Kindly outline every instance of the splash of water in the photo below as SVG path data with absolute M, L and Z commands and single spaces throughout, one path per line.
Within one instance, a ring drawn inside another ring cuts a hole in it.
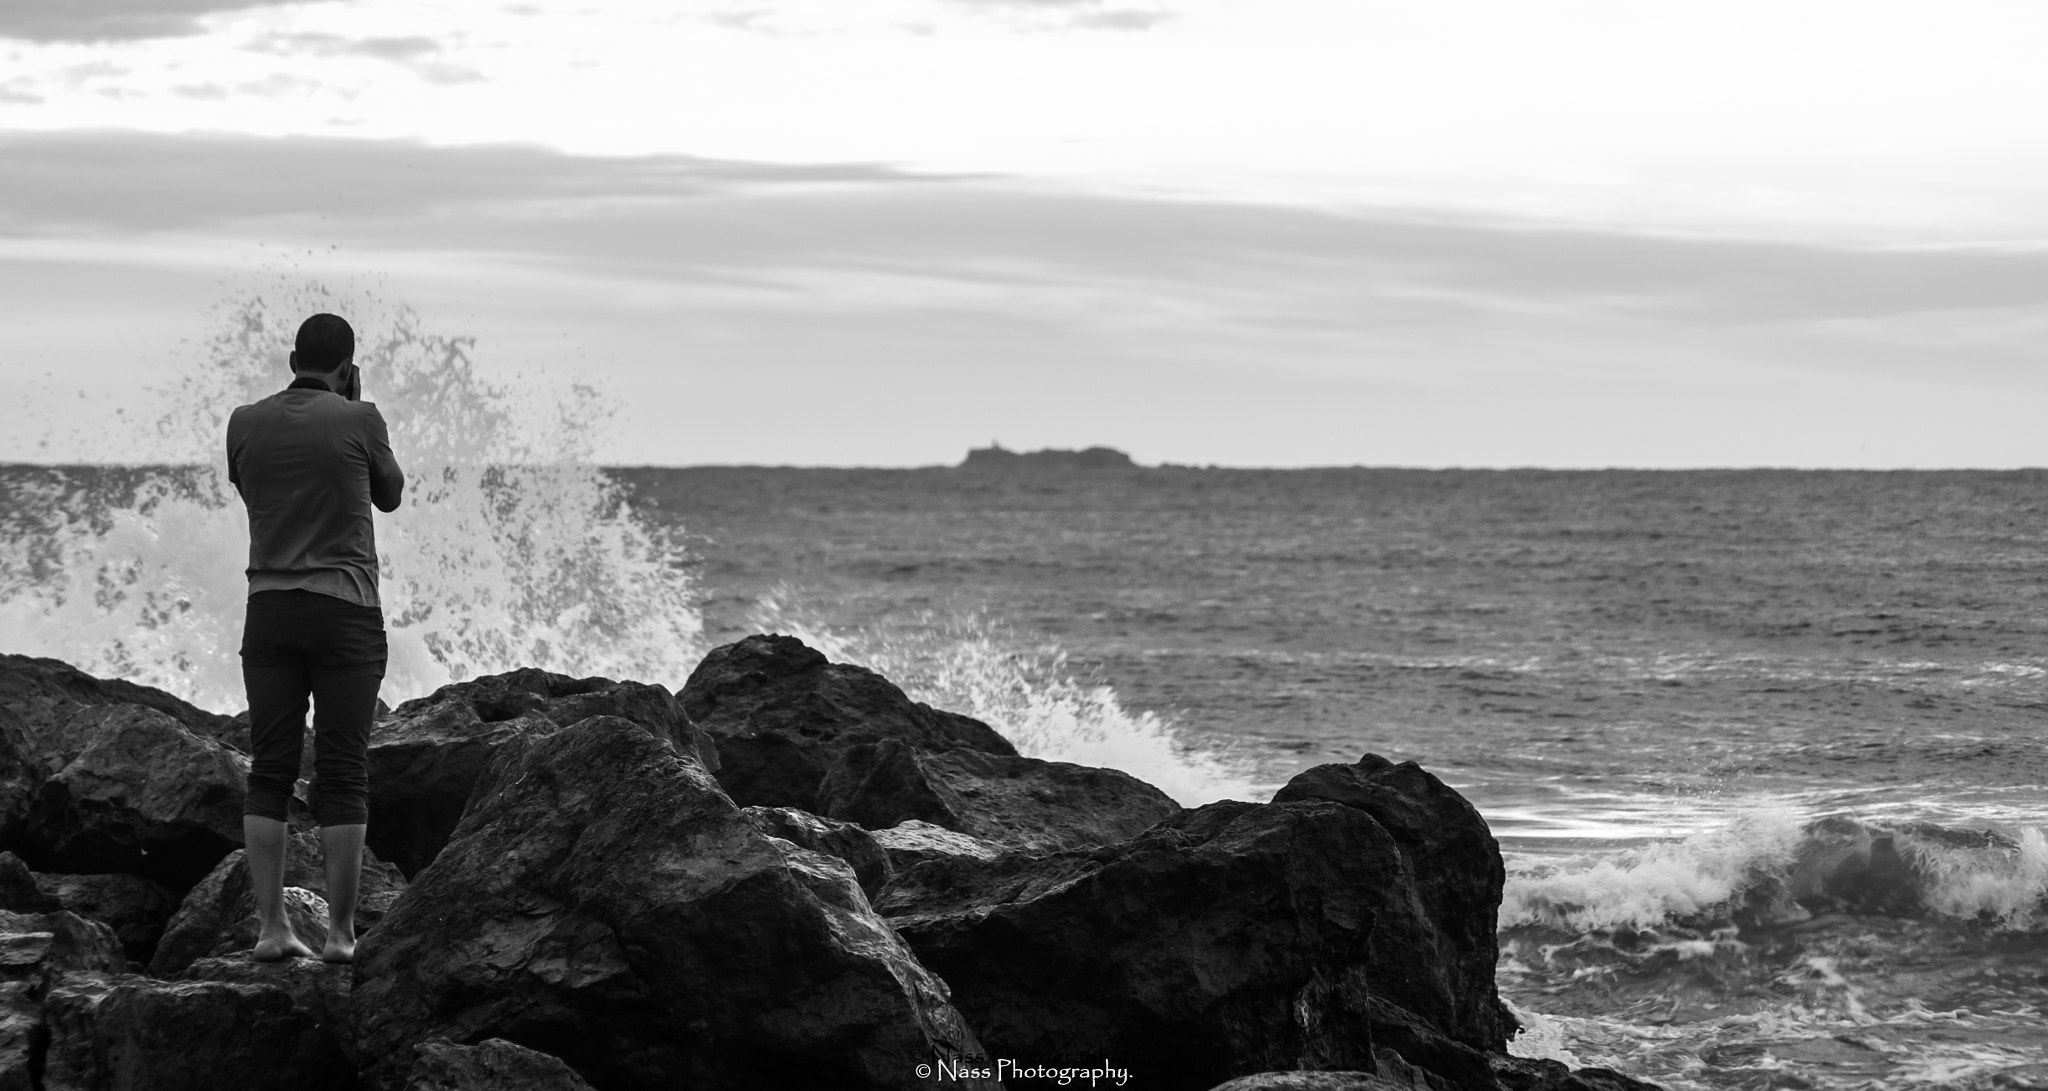
M 403 507 L 378 525 L 381 589 L 392 651 L 384 692 L 389 701 L 420 695 L 450 680 L 531 665 L 574 675 L 602 674 L 680 683 L 702 653 L 701 624 L 677 533 L 638 518 L 615 486 L 587 457 L 610 409 L 595 388 L 488 380 L 475 366 L 473 339 L 430 332 L 411 309 L 311 286 L 244 298 L 223 308 L 219 328 L 163 398 L 163 415 L 137 439 L 148 460 L 173 467 L 145 474 L 122 496 L 79 482 L 29 491 L 13 515 L 0 564 L 0 625 L 26 651 L 63 658 L 84 669 L 163 688 L 209 708 L 241 707 L 238 642 L 246 591 L 246 515 L 225 476 L 223 436 L 231 408 L 267 397 L 289 382 L 284 361 L 300 316 L 322 310 L 348 315 L 357 329 L 367 398 L 378 403 L 409 481 Z
M 993 726 L 1027 756 L 1123 770 L 1158 787 L 1183 805 L 1194 806 L 1227 798 L 1264 799 L 1243 763 L 1224 751 L 1189 746 L 1157 713 L 1127 710 L 1111 687 L 1074 679 L 1064 651 L 1055 646 L 1031 647 L 994 620 L 974 614 L 918 614 L 911 624 L 882 629 L 841 630 L 824 622 L 787 587 L 760 597 L 748 620 L 756 630 L 792 634 L 836 661 L 860 664 L 883 674 L 916 700 L 971 716 Z
M 1498 919 L 1502 929 L 1524 924 L 1545 924 L 1577 932 L 1622 926 L 1652 927 L 1668 917 L 1692 914 L 1727 902 L 1760 874 L 1786 869 L 1804 838 L 1805 819 L 1795 808 L 1759 804 L 1743 809 L 1724 824 L 1678 841 L 1654 843 L 1625 853 L 1540 867 L 1509 878 Z

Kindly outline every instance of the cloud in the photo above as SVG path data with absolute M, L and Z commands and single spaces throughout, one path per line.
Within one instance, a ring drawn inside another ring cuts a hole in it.
M 450 206 L 499 209 L 504 206 L 549 207 L 686 197 L 747 186 L 869 182 L 910 177 L 871 165 L 780 166 L 674 156 L 608 159 L 574 157 L 535 147 L 504 145 L 436 148 L 405 141 L 362 141 L 327 138 L 266 138 L 216 134 L 165 135 L 122 131 L 77 131 L 56 133 L 0 132 L 0 156 L 10 167 L 0 174 L 0 234 L 47 235 L 89 231 L 172 231 L 280 217 L 340 215 L 382 220 L 425 215 Z M 215 84 L 189 86 L 187 94 L 215 94 Z
M 353 56 L 369 57 L 404 64 L 438 53 L 441 47 L 434 39 L 418 36 L 355 38 L 329 33 L 270 33 L 252 43 L 251 48 L 280 55 Z
M 1026 25 L 1129 31 L 1147 30 L 1171 20 L 1174 14 L 1155 4 L 1118 3 L 1113 0 L 945 0 L 954 8 L 1025 17 L 1032 22 Z
M 113 285 L 176 282 L 188 312 L 214 279 L 280 255 L 295 275 L 389 283 L 424 309 L 462 315 L 519 361 L 552 361 L 578 341 L 630 382 L 650 421 L 614 455 L 633 461 L 920 461 L 999 435 L 1040 445 L 1116 441 L 1181 461 L 1623 464 L 2038 464 L 2042 446 L 2023 416 L 2047 391 L 2037 353 L 2048 320 L 2048 250 L 1863 249 L 1730 238 L 1673 237 L 1428 215 L 1134 198 L 1038 187 L 996 177 L 918 175 L 869 163 L 793 166 L 678 157 L 585 158 L 529 147 L 435 147 L 388 141 L 85 132 L 0 134 L 0 296 L 23 299 L 49 357 L 88 374 L 120 361 L 118 347 L 74 348 L 129 301 Z M 763 389 L 807 391 L 807 417 L 778 396 L 771 430 L 743 411 L 677 428 L 677 406 L 754 404 Z
M 324 32 L 268 33 L 249 44 L 252 50 L 288 57 L 359 57 L 385 61 L 410 70 L 429 82 L 442 85 L 481 81 L 483 77 L 473 69 L 445 63 L 437 59 L 442 51 L 442 44 L 434 39 L 421 36 L 386 36 L 359 38 Z
M 1135 198 L 1033 188 L 991 177 L 915 175 L 876 164 L 776 165 L 669 156 L 594 158 L 520 146 L 431 147 L 407 142 L 92 132 L 0 135 L 0 234 L 34 238 L 193 231 L 374 249 L 494 255 L 526 267 L 639 284 L 722 283 L 768 307 L 802 295 L 818 306 L 999 311 L 1042 305 L 1092 323 L 1200 322 L 1296 337 L 1376 336 L 1390 329 L 1455 331 L 1458 338 L 1539 325 L 1635 329 L 1667 335 L 1803 327 L 1843 342 L 1938 340 L 1964 330 L 2019 329 L 2048 311 L 2048 248 L 1871 249 L 1726 238 L 1677 237 L 1405 214 Z
M 10 37 L 44 42 L 129 40 L 184 36 L 201 32 L 201 15 L 302 2 L 306 0 L 9 0 L 0 7 L 0 38 Z

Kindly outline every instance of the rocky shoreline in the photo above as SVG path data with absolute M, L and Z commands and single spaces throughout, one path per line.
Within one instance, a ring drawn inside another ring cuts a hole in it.
M 1090 1085 L 1233 1091 L 1563 1091 L 1651 1087 L 1614 1073 L 1508 1056 L 1516 1025 L 1493 987 L 1503 863 L 1487 825 L 1470 804 L 1421 767 L 1374 757 L 1304 771 L 1266 804 L 1226 801 L 1188 810 L 1129 774 L 1025 757 L 986 724 L 914 702 L 877 673 L 827 659 L 791 637 L 758 635 L 712 651 L 678 693 L 650 684 L 522 670 L 450 685 L 381 715 L 371 737 L 371 813 L 356 964 L 252 962 L 253 905 L 239 847 L 247 721 L 197 709 L 164 692 L 90 676 L 52 659 L 0 657 L 0 1091 L 306 1087 L 319 1089 L 974 1088 Z M 286 898 L 300 937 L 318 947 L 326 917 L 317 837 L 296 806 Z

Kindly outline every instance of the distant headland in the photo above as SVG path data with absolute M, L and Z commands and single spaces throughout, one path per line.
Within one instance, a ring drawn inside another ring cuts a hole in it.
M 1080 450 L 1062 449 L 1048 449 L 1026 452 L 1012 451 L 992 442 L 990 447 L 970 449 L 959 468 L 982 470 L 1040 469 L 1061 471 L 1130 468 L 1136 466 L 1128 454 L 1109 447 L 1095 446 Z

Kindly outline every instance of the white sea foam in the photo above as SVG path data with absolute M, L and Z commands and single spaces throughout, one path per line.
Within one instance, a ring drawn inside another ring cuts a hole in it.
M 163 415 L 133 454 L 152 462 L 198 466 L 187 479 L 158 478 L 108 509 L 81 508 L 82 493 L 36 497 L 32 532 L 8 541 L 0 586 L 0 623 L 19 650 L 62 658 L 92 673 L 125 677 L 218 709 L 239 708 L 242 688 L 236 651 L 245 599 L 246 516 L 225 477 L 222 437 L 228 411 L 280 390 L 289 377 L 283 363 L 298 316 L 322 309 L 348 314 L 362 333 L 357 350 L 368 395 L 379 404 L 408 477 L 405 504 L 378 524 L 382 598 L 392 645 L 386 699 L 416 697 L 449 680 L 531 665 L 557 671 L 681 681 L 701 655 L 700 620 L 676 540 L 635 515 L 612 483 L 587 458 L 592 430 L 602 425 L 605 407 L 588 387 L 491 382 L 474 367 L 471 340 L 426 332 L 411 310 L 309 289 L 247 299 L 224 310 L 221 329 L 164 397 Z
M 784 589 L 762 597 L 750 619 L 755 628 L 797 636 L 832 659 L 875 669 L 922 702 L 977 718 L 996 728 L 1026 756 L 1123 770 L 1160 788 L 1180 803 L 1191 806 L 1226 798 L 1261 799 L 1245 766 L 1226 753 L 1189 746 L 1166 720 L 1153 712 L 1128 710 L 1111 687 L 1075 679 L 1068 669 L 1066 653 L 1057 647 L 1030 647 L 993 620 L 970 614 L 923 614 L 907 625 L 849 631 L 828 626 L 790 590 Z
M 2048 896 L 2048 838 L 2038 826 L 2024 829 L 2012 847 L 1961 848 L 1900 834 L 1899 839 L 1923 879 L 1922 901 L 1937 912 L 1959 918 L 1993 917 L 2009 928 L 2027 928 L 2036 921 Z
M 1759 874 L 1787 867 L 1804 838 L 1804 817 L 1795 809 L 1771 803 L 1745 805 L 1722 824 L 1680 840 L 1655 843 L 1622 852 L 1543 865 L 1509 876 L 1499 916 L 1500 927 L 1543 923 L 1577 932 L 1621 926 L 1650 927 L 1670 916 L 1692 914 L 1727 902 Z

